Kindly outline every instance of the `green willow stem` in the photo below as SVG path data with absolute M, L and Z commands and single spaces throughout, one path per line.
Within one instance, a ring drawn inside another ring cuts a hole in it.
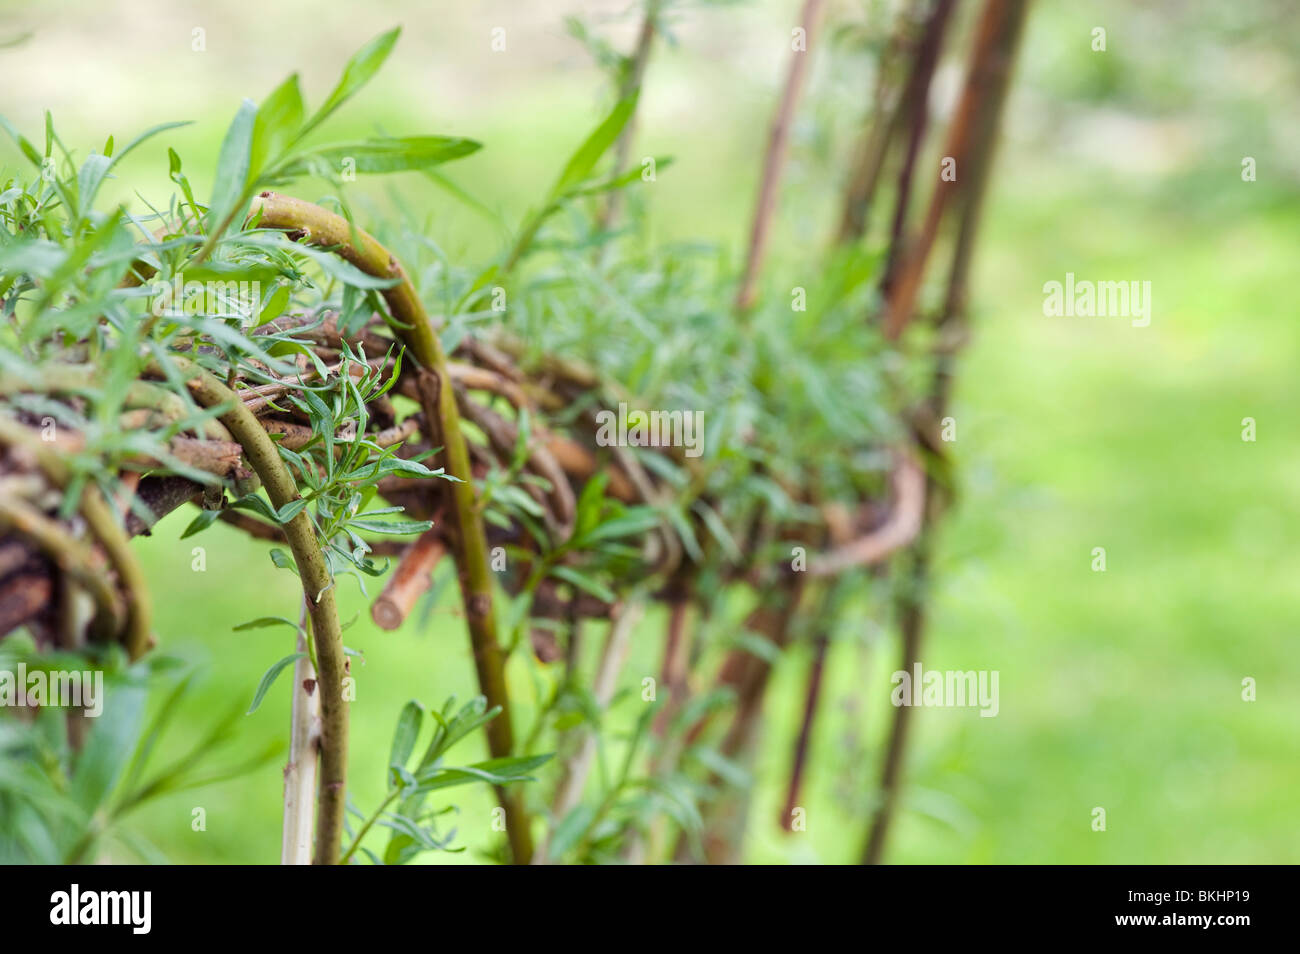
M 304 508 L 282 528 L 297 565 L 310 616 L 320 698 L 321 739 L 314 864 L 337 864 L 342 847 L 347 763 L 348 709 L 342 684 L 348 670 L 334 594 L 334 582 L 310 518 Z M 228 387 L 188 358 L 173 358 L 197 402 L 206 407 L 228 406 L 219 418 L 244 450 L 246 458 L 264 485 L 277 511 L 300 497 L 294 480 L 281 458 L 277 447 L 255 416 Z
M 447 473 L 458 481 L 451 485 L 454 506 L 449 509 L 451 539 L 481 693 L 491 707 L 501 707 L 501 715 L 486 726 L 490 754 L 497 758 L 512 755 L 514 742 L 503 656 L 497 635 L 486 534 L 476 502 L 469 453 L 460 425 L 460 417 L 446 356 L 436 331 L 403 267 L 381 243 L 340 216 L 311 203 L 265 191 L 253 199 L 248 221 L 261 227 L 285 231 L 293 239 L 333 252 L 368 275 L 399 280 L 397 284 L 382 291 L 393 320 L 393 328 L 419 366 L 416 381 L 431 444 L 442 444 L 441 462 Z M 497 797 L 503 809 L 514 863 L 528 864 L 533 852 L 531 825 L 521 794 L 497 786 Z
M 401 789 L 395 789 L 390 792 L 372 814 L 362 825 L 358 830 L 353 842 L 340 859 L 340 864 L 347 864 L 355 854 L 364 838 L 381 816 L 384 811 L 401 793 Z

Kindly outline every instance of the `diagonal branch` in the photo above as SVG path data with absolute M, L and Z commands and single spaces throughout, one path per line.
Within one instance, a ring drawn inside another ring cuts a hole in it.
M 954 179 L 940 178 L 936 185 L 918 238 L 903 252 L 896 280 L 890 289 L 883 325 L 886 337 L 896 341 L 912 318 L 929 256 L 948 205 L 967 172 L 967 161 L 974 158 L 973 145 L 978 128 L 980 111 L 990 99 L 1001 97 L 998 76 L 1006 77 L 1029 0 L 988 0 L 976 29 L 976 37 L 964 87 L 948 131 L 944 155 L 955 159 L 957 175 Z
M 790 130 L 806 77 L 808 60 L 812 39 L 820 18 L 823 0 L 804 0 L 800 18 L 806 44 L 805 48 L 793 50 L 782 97 L 772 122 L 751 230 L 744 272 L 735 301 L 735 310 L 742 314 L 752 308 L 756 300 L 756 287 L 768 244 L 771 223 L 775 213 L 780 180 L 789 148 Z

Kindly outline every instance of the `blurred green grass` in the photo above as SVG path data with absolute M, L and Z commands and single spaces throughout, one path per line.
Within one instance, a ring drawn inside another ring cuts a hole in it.
M 1155 172 L 1079 157 L 1032 125 L 1034 101 L 1013 99 L 1011 127 L 986 213 L 973 290 L 975 338 L 962 362 L 956 408 L 962 496 L 940 538 L 938 579 L 925 667 L 1000 670 L 1001 713 L 989 720 L 970 710 L 918 709 L 903 809 L 891 838 L 889 859 L 901 862 L 1231 863 L 1300 861 L 1294 794 L 1300 786 L 1300 740 L 1295 733 L 1300 664 L 1293 651 L 1300 512 L 1300 423 L 1295 414 L 1300 324 L 1286 278 L 1293 273 L 1300 214 L 1294 173 L 1241 183 L 1239 157 L 1258 147 L 1227 140 Z M 531 26 L 548 52 L 523 48 L 499 76 L 485 52 L 456 52 L 457 38 L 492 21 L 490 14 L 456 13 L 439 37 L 408 28 L 392 72 L 342 117 L 338 137 L 372 130 L 469 134 L 487 148 L 447 171 L 514 223 L 595 114 L 599 81 L 550 15 Z M 678 158 L 655 186 L 650 227 L 659 238 L 709 237 L 736 251 L 745 230 L 779 56 L 709 58 L 718 12 L 653 65 L 638 149 Z M 867 791 L 852 784 L 875 778 L 898 649 L 888 637 L 872 643 L 866 668 L 848 639 L 834 645 L 805 797 L 809 831 L 792 837 L 776 829 L 808 660 L 797 648 L 777 667 L 758 765 L 748 861 L 854 861 L 862 838 Z M 258 545 L 219 525 L 196 540 L 177 540 L 188 515 L 176 515 L 137 545 L 151 575 L 162 646 L 207 658 L 208 678 L 184 710 L 191 736 L 233 705 L 246 705 L 262 672 L 291 648 L 278 630 L 230 631 L 256 615 L 293 615 L 295 584 Z M 239 95 L 257 97 L 295 66 L 316 94 L 334 75 L 317 50 L 341 44 L 303 27 L 269 63 L 215 30 L 202 69 L 151 103 L 149 69 L 136 76 L 106 48 L 72 78 L 5 90 L 0 109 L 31 132 L 39 129 L 40 90 L 76 89 L 94 65 L 112 76 L 119 112 L 71 111 L 64 140 L 79 145 L 183 115 L 202 121 L 169 137 L 201 185 Z M 461 623 L 446 599 L 428 627 L 378 632 L 350 579 L 341 586 L 346 643 L 366 652 L 352 714 L 352 797 L 365 809 L 379 798 L 390 732 L 403 702 L 472 695 L 473 670 Z M 280 769 L 275 763 L 246 778 L 160 800 L 132 823 L 177 862 L 271 862 L 278 860 Z M 1043 317 L 1041 285 L 1071 271 L 1081 278 L 1151 280 L 1155 308 L 1150 328 L 1134 328 L 1124 319 Z M 485 255 L 497 240 L 489 228 L 415 176 L 394 180 L 402 203 L 434 222 L 433 237 L 454 255 Z M 797 160 L 775 258 L 792 268 L 809 259 L 807 233 L 828 226 L 833 190 Z M 1038 7 L 1030 30 L 1020 84 L 1048 101 L 1067 85 L 1043 63 L 1089 15 Z M 492 840 L 489 792 L 458 791 L 461 854 L 433 861 L 473 861 Z M 287 691 L 281 682 L 240 730 L 250 746 L 288 734 Z M 623 685 L 657 673 L 663 620 L 656 610 L 638 630 Z M 425 16 L 396 3 L 350 15 L 340 53 L 393 22 Z M 142 152 L 119 187 L 158 197 L 166 160 L 162 146 Z M 1185 116 L 1243 122 L 1233 105 L 1154 84 Z M 1113 63 L 1076 57 L 1067 66 L 1089 96 L 1115 95 Z M 735 12 L 742 47 L 763 24 L 782 31 L 791 11 L 767 2 Z M 512 662 L 519 726 L 530 725 L 534 703 L 528 663 Z M 383 185 L 358 188 L 382 215 L 395 201 Z M 1123 4 L 1104 4 L 1113 37 L 1123 38 Z M 850 738 L 868 741 L 868 761 L 847 764 Z M 457 77 L 426 59 L 438 52 L 467 72 Z M 191 571 L 191 546 L 206 547 L 207 572 Z M 1242 678 L 1258 680 L 1258 702 L 1241 701 Z M 190 831 L 192 807 L 207 809 L 207 831 Z M 1258 421 L 1258 441 L 1241 441 L 1241 418 Z M 1107 832 L 1090 830 L 1093 807 L 1107 809 Z M 1107 572 L 1090 570 L 1096 546 L 1107 548 Z M 423 77 L 432 68 L 447 85 L 431 96 Z M 629 720 L 641 702 L 634 696 L 618 709 Z

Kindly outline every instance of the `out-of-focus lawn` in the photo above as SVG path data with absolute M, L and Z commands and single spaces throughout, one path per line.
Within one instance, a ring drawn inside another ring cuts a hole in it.
M 903 862 L 1300 862 L 1294 793 L 1300 789 L 1295 579 L 1300 578 L 1300 421 L 1296 415 L 1300 314 L 1285 279 L 1294 273 L 1300 212 L 1295 181 L 1240 181 L 1241 148 L 1158 170 L 1125 169 L 1017 137 L 1013 99 L 1012 130 L 988 205 L 973 291 L 976 335 L 961 368 L 956 412 L 963 495 L 941 537 L 936 606 L 924 658 L 926 668 L 999 670 L 1001 714 L 985 720 L 969 709 L 917 711 L 905 806 L 891 840 L 890 859 Z M 438 35 L 428 17 L 393 3 L 302 26 L 271 65 L 268 33 L 223 18 L 193 76 L 172 72 L 160 105 L 143 96 L 96 114 L 69 101 L 91 82 L 144 86 L 125 51 L 89 46 L 73 72 L 34 84 L 39 92 L 59 91 L 72 116 L 63 137 L 77 146 L 178 116 L 202 121 L 169 137 L 203 183 L 238 96 L 260 97 L 282 73 L 298 67 L 317 102 L 337 70 L 316 48 L 335 56 L 394 22 L 411 22 L 388 75 L 347 111 L 343 129 L 462 133 L 485 141 L 485 151 L 448 171 L 515 221 L 595 117 L 597 77 L 576 45 L 564 46 L 557 11 L 530 19 L 518 42 L 568 52 L 492 60 L 487 52 L 451 54 L 461 73 L 437 64 L 460 31 L 486 31 L 506 6 L 452 15 Z M 781 54 L 715 57 L 726 12 L 716 11 L 652 66 L 641 133 L 645 151 L 678 156 L 655 186 L 652 226 L 661 237 L 705 236 L 739 248 Z M 272 567 L 264 548 L 221 526 L 181 542 L 186 515 L 171 518 L 137 545 L 151 575 L 162 646 L 207 656 L 209 677 L 186 711 L 193 737 L 228 707 L 246 705 L 263 670 L 291 649 L 282 630 L 230 631 L 253 616 L 295 614 L 295 579 Z M 790 836 L 776 829 L 807 659 L 797 650 L 778 668 L 757 774 L 750 861 L 847 861 L 857 858 L 865 793 L 837 785 L 837 777 L 875 777 L 875 765 L 841 766 L 842 740 L 852 734 L 882 741 L 897 647 L 889 638 L 872 647 L 868 674 L 848 642 L 835 645 L 806 797 L 808 833 Z M 380 794 L 390 733 L 403 702 L 472 695 L 473 671 L 460 619 L 444 607 L 427 628 L 377 631 L 350 579 L 341 585 L 347 644 L 365 651 L 352 718 L 353 798 L 368 809 Z M 180 863 L 278 860 L 280 764 L 254 775 L 157 802 L 134 826 Z M 1150 280 L 1155 307 L 1149 328 L 1119 318 L 1044 318 L 1042 285 L 1072 272 L 1085 279 Z M 397 179 L 408 207 L 438 210 L 433 237 L 452 254 L 490 250 L 491 233 L 418 177 Z M 434 860 L 468 860 L 491 839 L 489 793 L 458 789 L 459 825 L 468 853 Z M 282 681 L 240 731 L 250 747 L 287 734 L 287 685 Z M 657 671 L 663 620 L 657 611 L 642 625 L 623 679 L 628 686 Z M 740 42 L 752 43 L 759 24 L 783 31 L 792 11 L 770 2 L 737 12 Z M 29 131 L 39 130 L 39 93 L 7 87 L 0 109 Z M 143 152 L 122 184 L 157 191 L 166 174 L 162 145 Z M 512 672 L 522 727 L 532 722 L 529 666 L 518 659 Z M 1039 11 L 1029 47 L 1072 21 Z M 803 244 L 797 229 L 778 239 L 777 256 Z M 191 546 L 206 547 L 207 572 L 191 571 Z M 190 831 L 192 807 L 207 809 L 207 832 Z M 1093 807 L 1107 810 L 1107 832 L 1091 831 Z M 1243 678 L 1258 681 L 1258 701 L 1241 701 Z M 1093 547 L 1106 548 L 1107 572 L 1092 572 Z M 1258 441 L 1241 441 L 1244 417 L 1257 421 Z M 188 35 L 188 10 L 164 21 Z M 874 700 L 862 711 L 845 706 L 852 693 Z M 390 200 L 379 184 L 367 189 L 380 209 Z

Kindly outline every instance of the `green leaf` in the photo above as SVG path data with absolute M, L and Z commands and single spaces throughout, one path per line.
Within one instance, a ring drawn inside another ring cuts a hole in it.
M 552 833 L 548 853 L 552 859 L 561 859 L 574 845 L 580 836 L 586 832 L 595 819 L 596 807 L 587 803 L 579 803 L 556 825 Z
M 440 789 L 479 781 L 494 785 L 502 785 L 534 780 L 529 772 L 552 758 L 550 754 L 536 756 L 493 759 L 458 768 L 436 766 L 417 775 L 419 783 L 418 793 L 426 793 Z
M 685 832 L 700 832 L 703 827 L 703 821 L 698 809 L 682 785 L 666 780 L 654 779 L 649 782 L 650 788 L 664 796 L 661 807 Z M 733 775 L 725 775 L 721 770 L 725 767 L 719 763 L 723 761 L 719 755 L 718 759 L 707 762 L 732 783 L 740 786 L 749 784 L 748 775 L 737 781 Z
M 600 522 L 600 516 L 604 503 L 605 490 L 608 483 L 609 475 L 606 471 L 599 471 L 586 482 L 578 498 L 575 509 L 575 526 L 573 537 L 575 541 L 580 540 Z
M 113 166 L 123 159 L 138 146 L 159 133 L 172 129 L 190 125 L 192 121 L 173 121 L 156 125 L 146 130 L 135 137 L 123 148 L 114 155 L 111 148 L 112 137 L 110 137 L 109 142 L 105 147 L 104 154 L 113 156 Z
M 423 171 L 426 177 L 470 209 L 486 219 L 500 231 L 505 231 L 505 226 L 499 214 L 495 212 L 484 203 L 441 172 L 427 169 Z
M 272 548 L 269 552 L 269 556 L 276 567 L 296 571 L 296 565 L 291 557 L 282 550 L 278 548 Z
M 496 280 L 501 271 L 501 266 L 492 264 L 479 273 L 477 277 L 458 302 L 455 309 L 458 313 L 466 308 L 470 303 L 478 297 L 478 293 L 485 289 Z
M 572 190 L 569 194 L 573 196 L 591 196 L 617 190 L 641 181 L 643 173 L 643 168 L 638 166 L 619 175 L 587 187 Z M 671 165 L 674 161 L 672 157 L 656 157 L 654 161 L 656 174 Z
M 697 501 L 692 509 L 700 515 L 706 527 L 714 538 L 724 549 L 728 558 L 733 562 L 737 562 L 743 557 L 735 540 L 716 510 L 702 501 Z
M 551 575 L 561 579 L 607 603 L 612 603 L 616 601 L 616 596 L 607 586 L 571 567 L 563 566 L 557 566 L 551 570 Z
M 601 523 L 583 537 L 581 541 L 581 546 L 589 546 L 602 541 L 612 540 L 630 536 L 639 536 L 660 525 L 661 517 L 653 508 L 640 506 L 630 508 L 621 515 Z
M 294 72 L 258 106 L 251 136 L 248 181 L 255 181 L 267 163 L 276 161 L 284 151 L 296 138 L 302 123 L 304 110 L 298 75 Z
M 281 659 L 272 665 L 261 678 L 251 704 L 246 714 L 250 714 L 258 708 L 267 692 L 283 670 L 300 659 L 305 658 L 307 654 L 302 652 L 296 652 Z
M 775 664 L 781 657 L 781 647 L 769 638 L 749 630 L 743 630 L 734 638 L 734 645 L 765 661 L 770 664 Z
M 100 808 L 125 768 L 142 726 L 147 693 L 143 686 L 124 685 L 114 687 L 112 694 L 104 700 L 103 713 L 93 721 L 92 729 L 76 765 L 69 792 L 74 801 L 89 814 Z
M 230 504 L 231 508 L 251 511 L 274 523 L 277 519 L 278 514 L 274 507 L 260 495 L 253 493 L 237 499 Z
M 296 631 L 300 629 L 297 623 L 287 618 L 278 616 L 267 616 L 251 620 L 233 627 L 232 631 L 238 632 L 264 628 L 280 625 L 288 626 Z
M 376 74 L 388 57 L 400 34 L 401 28 L 397 27 L 372 39 L 349 60 L 337 85 L 320 108 L 302 128 L 299 138 L 307 135 L 368 82 Z
M 371 476 L 380 477 L 396 474 L 401 476 L 420 477 L 440 477 L 457 483 L 459 479 L 444 473 L 443 468 L 431 469 L 418 461 L 399 457 L 393 455 L 389 455 L 376 462 L 376 473 Z
M 462 739 L 500 714 L 502 708 L 498 705 L 488 709 L 486 705 L 486 698 L 482 694 L 467 702 L 450 721 L 443 724 L 442 736 L 435 737 L 422 763 L 422 767 L 429 765 Z M 434 710 L 431 714 L 442 724 L 442 717 Z
M 689 521 L 679 508 L 671 506 L 663 511 L 676 531 L 688 556 L 697 563 L 703 562 L 703 554 Z
M 250 100 L 244 99 L 225 136 L 219 155 L 210 209 L 213 229 L 232 213 L 243 195 L 249 178 L 252 139 L 258 111 L 256 105 Z
M 184 539 L 196 534 L 205 529 L 218 519 L 220 515 L 221 510 L 202 510 L 190 523 L 180 536 L 180 539 Z
M 293 177 L 311 173 L 313 169 L 322 165 L 337 174 L 349 158 L 354 164 L 354 171 L 360 173 L 384 173 L 428 169 L 443 163 L 471 154 L 481 148 L 481 143 L 465 138 L 430 135 L 367 140 L 323 146 L 304 155 L 295 157 L 273 170 L 276 176 Z
M 245 233 L 239 237 L 242 245 L 263 248 L 278 252 L 288 252 L 308 258 L 330 277 L 348 285 L 361 289 L 381 289 L 393 287 L 401 282 L 401 278 L 385 278 L 369 275 L 344 260 L 332 252 L 326 252 L 307 245 L 291 242 L 283 232 L 272 231 L 260 234 Z
M 192 669 L 176 682 L 176 684 L 168 694 L 163 703 L 152 716 L 133 755 L 131 765 L 124 780 L 124 788 L 130 789 L 144 770 L 158 740 L 171 720 L 171 716 L 181 700 L 191 687 L 196 677 L 196 670 Z
M 752 775 L 740 764 L 726 757 L 716 750 L 704 745 L 694 751 L 693 756 L 698 762 L 711 770 L 730 785 L 740 788 L 748 786 L 752 781 Z M 690 804 L 687 799 L 677 799 L 684 804 Z M 671 788 L 664 788 L 665 794 L 671 794 Z
M 78 214 L 83 219 L 89 214 L 95 197 L 113 162 L 108 156 L 93 154 L 84 161 L 78 173 L 78 199 L 79 203 Z
M 433 526 L 432 521 L 372 521 L 356 519 L 349 522 L 348 527 L 379 534 L 396 535 L 403 535 L 422 532 L 429 529 Z
M 27 139 L 20 134 L 4 116 L 0 115 L 0 124 L 15 142 L 26 157 L 36 166 L 40 168 L 43 162 L 43 157 Z
M 287 502 L 279 511 L 277 515 L 277 519 L 280 524 L 286 525 L 292 521 L 308 504 L 308 500 L 301 497 Z
M 112 136 L 106 143 L 103 155 L 91 155 L 82 166 L 79 172 L 78 183 L 79 215 L 84 219 L 91 209 L 95 197 L 107 173 L 136 147 L 153 136 L 164 131 L 189 124 L 188 120 L 159 124 L 154 126 L 132 139 L 116 156 L 112 156 L 113 146 Z
M 417 700 L 411 700 L 403 707 L 398 720 L 390 749 L 389 766 L 393 768 L 404 768 L 411 755 L 419 733 L 424 714 L 424 708 Z
M 606 117 L 573 154 L 550 192 L 552 200 L 560 198 L 589 177 L 597 162 L 614 143 L 634 114 L 639 95 L 638 91 L 617 103 Z

